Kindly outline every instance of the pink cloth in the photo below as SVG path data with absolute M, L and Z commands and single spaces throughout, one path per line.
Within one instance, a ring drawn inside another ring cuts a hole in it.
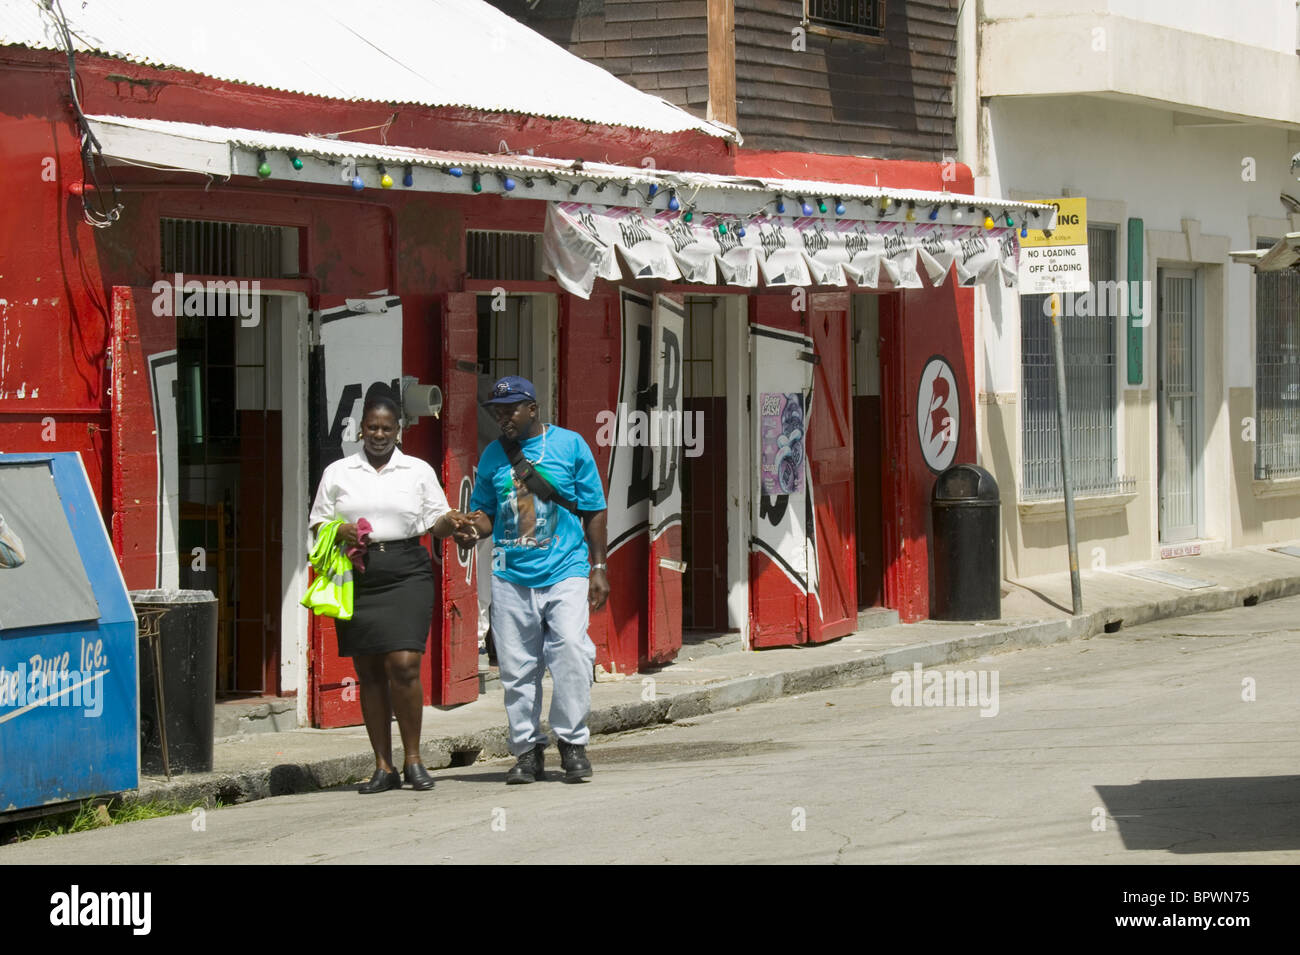
M 360 572 L 364 572 L 363 559 L 367 551 L 367 543 L 365 539 L 372 531 L 372 526 L 366 518 L 360 518 L 356 523 L 358 538 L 358 544 L 345 546 L 345 555 L 352 561 L 354 568 Z

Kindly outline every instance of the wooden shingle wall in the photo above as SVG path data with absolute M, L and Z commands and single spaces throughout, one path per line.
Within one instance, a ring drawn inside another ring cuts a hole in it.
M 888 0 L 883 40 L 806 33 L 806 50 L 796 50 L 792 31 L 801 25 L 803 0 L 734 0 L 736 115 L 746 148 L 938 161 L 955 153 L 955 88 L 957 0 Z M 637 87 L 708 118 L 708 0 L 491 0 L 498 8 L 569 50 Z
M 559 45 L 638 88 L 705 117 L 708 100 L 708 84 L 706 0 L 537 0 L 531 7 L 528 0 L 489 0 L 493 5 Z
M 956 0 L 888 0 L 883 42 L 806 33 L 806 51 L 795 52 L 791 30 L 799 26 L 803 8 L 802 0 L 736 0 L 736 75 L 739 125 L 748 148 L 875 156 L 880 158 L 937 161 L 955 152 Z

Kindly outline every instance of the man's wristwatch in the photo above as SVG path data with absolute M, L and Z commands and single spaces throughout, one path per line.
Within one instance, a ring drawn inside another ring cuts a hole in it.
M 593 571 L 598 570 L 607 570 L 607 563 L 597 563 L 590 566 Z

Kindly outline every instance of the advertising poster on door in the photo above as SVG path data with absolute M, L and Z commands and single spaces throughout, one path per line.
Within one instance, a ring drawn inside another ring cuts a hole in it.
M 804 437 L 805 414 L 802 395 L 798 393 L 761 393 L 760 400 L 761 465 L 760 470 L 763 493 L 769 495 L 801 493 L 804 487 Z
M 802 358 L 813 353 L 813 341 L 807 336 L 780 329 L 751 324 L 754 360 L 754 378 L 759 413 L 755 416 L 759 462 L 751 550 L 767 555 L 800 592 L 816 598 L 818 586 L 818 564 L 813 516 L 813 494 L 804 447 L 807 416 L 812 400 L 812 365 Z
M 320 468 L 359 450 L 361 418 L 365 395 L 372 385 L 381 381 L 400 393 L 402 351 L 402 311 L 400 298 L 376 292 L 372 298 L 347 301 L 343 306 L 325 309 L 318 313 L 323 363 L 326 419 L 322 423 Z
M 622 288 L 620 300 L 623 331 L 618 403 L 612 414 L 598 423 L 597 441 L 609 441 L 607 537 L 609 556 L 649 528 L 652 461 L 648 441 L 651 375 L 652 304 L 650 298 Z

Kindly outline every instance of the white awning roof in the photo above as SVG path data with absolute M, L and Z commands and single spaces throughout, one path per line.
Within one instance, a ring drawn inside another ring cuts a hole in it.
M 567 290 L 586 297 L 595 279 L 620 276 L 620 257 L 637 276 L 715 284 L 756 285 L 759 275 L 769 285 L 845 285 L 919 287 L 921 270 L 937 285 L 955 263 L 960 283 L 996 280 L 1014 285 L 1019 232 L 1026 224 L 1050 230 L 1055 224 L 1053 206 L 936 191 L 696 173 L 511 154 L 497 155 L 361 143 L 339 139 L 121 117 L 90 116 L 87 121 L 109 163 L 201 173 L 222 181 L 232 176 L 357 190 L 390 189 L 550 201 L 545 244 L 549 269 Z
M 828 204 L 825 214 L 813 208 L 812 217 L 879 219 L 887 221 L 933 221 L 942 224 L 979 224 L 989 212 L 1001 228 L 1010 214 L 1017 226 L 1029 219 L 1036 228 L 1052 228 L 1056 209 L 1050 205 L 937 191 L 697 173 L 518 154 L 492 154 L 373 144 L 320 136 L 307 136 L 229 127 L 99 115 L 86 117 L 106 159 L 125 165 L 200 173 L 223 179 L 233 176 L 257 177 L 263 156 L 271 171 L 267 181 L 349 186 L 358 177 L 362 188 L 381 188 L 381 163 L 394 180 L 393 188 L 470 195 L 474 194 L 608 204 L 664 211 L 675 197 L 681 208 L 739 217 L 760 213 L 779 196 L 795 215 L 801 196 L 814 208 L 819 198 Z M 407 166 L 411 169 L 411 187 L 403 183 Z M 846 205 L 844 213 L 835 213 L 836 199 Z M 474 190 L 474 172 L 478 173 L 481 190 Z M 294 169 L 292 157 L 302 160 L 302 169 Z
M 662 99 L 639 90 L 555 44 L 482 0 L 379 0 L 362 4 L 351 0 L 223 0 L 218 4 L 185 0 L 61 0 L 76 50 L 155 67 L 182 70 L 226 81 L 338 100 L 472 109 L 559 118 L 668 133 L 692 131 L 738 141 L 735 130 L 700 118 Z M 39 0 L 6 0 L 0 4 L 0 44 L 63 51 L 56 13 Z
M 1300 260 L 1300 233 L 1289 233 L 1269 249 L 1260 249 L 1230 252 L 1230 257 L 1236 262 L 1250 265 L 1260 272 L 1282 271 L 1295 266 Z

